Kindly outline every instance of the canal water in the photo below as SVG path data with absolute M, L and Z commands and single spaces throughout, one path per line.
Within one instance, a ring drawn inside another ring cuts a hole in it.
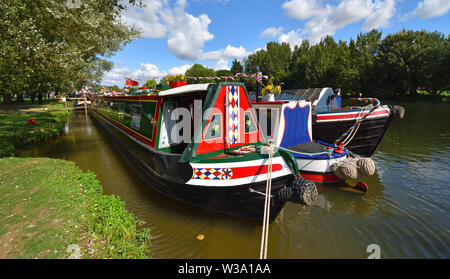
M 382 258 L 450 258 L 450 252 L 450 190 L 450 104 L 402 103 L 406 110 L 405 119 L 395 119 L 373 158 L 377 167 L 376 175 L 363 179 L 369 186 L 369 191 L 364 195 L 343 191 L 331 186 L 320 186 L 316 204 L 311 207 L 288 203 L 270 227 L 268 258 L 368 258 L 368 245 L 378 245 Z M 125 201 L 128 209 L 146 222 L 151 231 L 152 258 L 258 258 L 262 225 L 209 212 L 171 200 L 148 188 L 135 176 L 132 167 L 128 166 L 90 119 L 75 111 L 68 121 L 63 135 L 46 143 L 28 146 L 20 150 L 20 156 L 61 158 L 73 161 L 82 169 L 96 173 L 103 186 L 104 193 L 118 195 Z M 200 235 L 204 235 L 203 241 L 196 238 Z

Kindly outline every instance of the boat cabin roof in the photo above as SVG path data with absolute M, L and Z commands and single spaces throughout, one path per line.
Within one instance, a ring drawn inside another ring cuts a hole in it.
M 323 88 L 314 88 L 302 89 L 288 90 L 284 90 L 279 94 L 275 94 L 275 101 L 290 101 L 307 100 L 311 100 L 314 105 L 321 99 L 327 95 L 334 94 L 334 90 L 328 87 Z M 256 95 L 253 91 L 250 95 L 250 100 L 256 100 Z M 267 94 L 263 96 L 263 100 L 267 100 L 268 96 Z
M 186 94 L 204 91 L 206 93 L 210 84 L 211 83 L 206 83 L 202 84 L 194 84 L 182 86 L 171 89 L 166 90 L 158 93 L 158 96 L 163 96 L 161 97 L 168 96 L 181 95 Z
M 332 108 L 341 108 L 340 96 L 334 105 L 332 101 L 335 97 L 335 93 L 333 89 L 328 87 L 323 88 L 298 89 L 294 90 L 285 90 L 279 94 L 275 94 L 275 101 L 279 102 L 309 100 L 311 101 L 313 108 L 315 112 L 328 112 L 332 111 Z M 256 95 L 254 92 L 250 97 L 251 100 L 256 100 Z M 268 96 L 263 94 L 263 100 L 267 100 Z

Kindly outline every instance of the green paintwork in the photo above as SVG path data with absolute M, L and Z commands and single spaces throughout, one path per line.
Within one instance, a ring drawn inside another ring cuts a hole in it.
M 106 99 L 99 103 L 97 110 L 104 115 L 139 133 L 152 141 L 153 139 L 154 120 L 156 111 L 157 103 L 156 101 L 147 102 L 116 100 Z

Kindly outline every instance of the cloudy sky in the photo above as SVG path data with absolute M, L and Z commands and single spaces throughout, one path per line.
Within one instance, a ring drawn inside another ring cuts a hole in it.
M 375 28 L 383 31 L 383 35 L 400 31 L 404 29 L 438 31 L 446 34 L 450 34 L 450 0 L 274 0 L 143 0 L 145 7 L 130 7 L 122 13 L 122 20 L 143 30 L 142 38 L 128 45 L 109 60 L 114 61 L 114 68 L 104 75 L 103 84 L 124 86 L 124 76 L 144 80 L 168 74 L 184 73 L 192 64 L 197 63 L 216 69 L 230 69 L 233 59 L 241 60 L 253 52 L 264 47 L 268 41 L 289 42 L 292 47 L 306 39 L 315 45 L 323 36 L 331 35 L 337 40 L 355 39 L 358 34 Z

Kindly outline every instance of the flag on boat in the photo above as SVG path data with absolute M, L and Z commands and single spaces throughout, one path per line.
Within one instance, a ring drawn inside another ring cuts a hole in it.
M 129 78 L 125 78 L 126 80 L 125 84 L 128 85 L 133 86 L 137 86 L 139 85 L 138 81 L 133 80 Z

